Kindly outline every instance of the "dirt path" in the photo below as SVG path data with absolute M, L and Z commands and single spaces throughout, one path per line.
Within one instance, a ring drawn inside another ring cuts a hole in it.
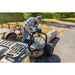
M 60 39 L 57 44 L 54 51 L 54 54 L 58 55 L 61 60 L 61 62 L 75 62 L 75 28 L 73 28 L 69 30 L 64 32 L 60 38 Z

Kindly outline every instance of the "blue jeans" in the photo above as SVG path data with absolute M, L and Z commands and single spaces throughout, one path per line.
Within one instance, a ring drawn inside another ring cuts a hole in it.
M 24 27 L 23 29 L 23 37 L 22 42 L 23 44 L 28 37 L 29 33 Z M 34 39 L 34 36 L 32 35 L 29 36 L 33 36 Z

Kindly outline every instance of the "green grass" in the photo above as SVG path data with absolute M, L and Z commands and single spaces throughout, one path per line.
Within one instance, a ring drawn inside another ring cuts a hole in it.
M 44 21 L 51 21 L 56 20 L 58 19 L 41 19 Z
M 66 18 L 66 20 L 71 20 L 75 21 L 75 18 Z
M 43 22 L 54 22 L 59 21 L 61 20 L 55 19 L 42 19 Z M 75 22 L 75 18 L 63 18 L 62 21 L 64 21 Z
M 58 21 L 60 20 L 54 19 L 42 19 L 43 22 L 53 22 Z

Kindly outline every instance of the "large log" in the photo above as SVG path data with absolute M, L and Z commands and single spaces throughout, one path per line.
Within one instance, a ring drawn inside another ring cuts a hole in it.
M 47 43 L 48 43 L 53 39 L 56 37 L 57 33 L 55 30 L 51 30 L 53 31 L 49 31 L 47 34 Z M 44 44 L 44 42 L 42 38 L 40 42 L 42 44 Z M 43 37 L 45 37 L 44 35 Z
M 57 32 L 54 30 L 50 31 L 47 33 L 47 43 L 48 43 L 53 39 L 54 39 L 55 36 L 56 38 Z M 31 48 L 35 49 L 40 47 L 44 47 L 43 46 L 45 42 L 42 38 L 38 43 L 38 41 L 31 45 Z M 41 36 L 44 38 L 45 38 L 45 36 Z M 39 40 L 39 39 L 38 38 L 38 40 Z
M 36 50 L 36 51 L 31 52 L 30 56 L 34 57 L 38 57 L 42 55 L 43 51 L 44 51 L 42 48 L 46 45 L 45 44 L 45 43 L 43 39 L 42 39 L 38 42 L 34 42 L 36 43 L 32 44 L 30 48 L 33 50 L 34 49 L 36 49 Z M 53 39 L 56 37 L 57 33 L 55 30 L 51 30 L 53 31 L 49 31 L 47 34 L 47 43 L 48 43 Z M 42 50 L 38 51 L 37 50 L 38 49 L 40 49 L 41 47 Z M 43 37 L 45 37 L 44 35 Z

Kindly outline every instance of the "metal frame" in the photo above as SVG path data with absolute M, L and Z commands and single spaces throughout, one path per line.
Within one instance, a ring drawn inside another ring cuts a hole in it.
M 32 51 L 36 51 L 36 49 L 32 50 L 30 48 L 30 46 L 32 41 L 32 37 L 31 35 L 28 47 L 29 50 Z M 43 49 L 46 47 L 47 43 L 47 35 L 44 33 L 42 32 L 40 33 L 45 35 L 45 40 L 44 38 L 45 42 L 45 47 Z M 37 49 L 37 51 L 43 50 L 41 49 Z
M 22 31 L 22 28 L 21 30 L 22 25 L 16 24 L 6 24 L 10 30 L 11 28 L 10 27 L 11 25 L 15 25 L 13 29 L 12 27 L 12 32 L 13 30 L 15 34 L 15 30 L 20 30 L 20 35 Z M 2 29 L 3 27 L 4 29 L 3 24 L 4 24 L 6 23 L 0 23 Z
M 13 26 L 12 30 L 8 31 L 10 32 L 2 33 L 0 35 L 2 34 L 2 39 L 6 39 L 8 35 L 12 34 L 12 33 L 17 35 L 15 36 L 19 35 L 22 35 L 23 34 L 22 29 L 23 26 L 16 23 L 17 24 L 6 24 L 8 27 L 8 29 L 11 29 L 12 28 L 9 26 L 13 25 L 14 27 Z M 2 29 L 3 27 L 4 29 L 3 24 L 4 24 L 6 23 L 0 23 Z M 20 31 L 18 34 L 15 32 L 16 30 Z

